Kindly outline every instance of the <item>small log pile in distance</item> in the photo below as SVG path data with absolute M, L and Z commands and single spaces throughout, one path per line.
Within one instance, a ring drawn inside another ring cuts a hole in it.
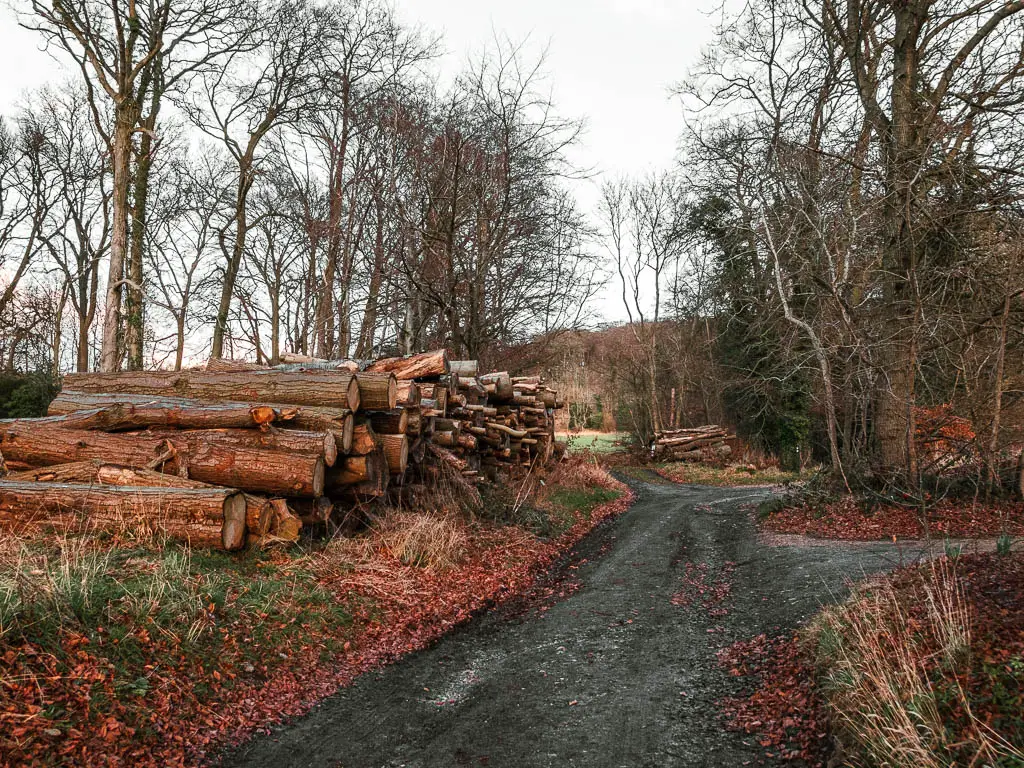
M 708 425 L 694 428 L 673 429 L 657 433 L 651 443 L 650 450 L 652 458 L 665 461 L 697 461 L 724 458 L 731 454 L 732 448 L 726 441 L 735 439 L 735 435 L 730 434 L 727 430 L 717 425 Z
M 0 526 L 11 529 L 40 526 L 157 530 L 195 545 L 236 551 L 248 545 L 297 541 L 302 527 L 341 524 L 355 510 L 374 500 L 401 501 L 443 484 L 457 494 L 480 482 L 504 482 L 562 456 L 565 447 L 554 436 L 554 410 L 564 406 L 539 377 L 511 377 L 506 371 L 480 375 L 476 361 L 450 361 L 444 349 L 411 356 L 366 362 L 319 360 L 293 355 L 275 369 L 227 360 L 211 360 L 205 370 L 69 374 L 45 418 L 0 420 Z

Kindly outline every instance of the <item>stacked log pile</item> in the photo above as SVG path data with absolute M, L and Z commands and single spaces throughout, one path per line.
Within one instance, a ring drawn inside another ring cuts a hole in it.
M 733 451 L 727 441 L 735 439 L 727 430 L 715 424 L 692 428 L 674 429 L 657 433 L 651 443 L 650 450 L 652 458 L 665 461 L 697 461 L 726 458 Z
M 68 375 L 46 418 L 0 421 L 0 468 L 6 459 L 7 474 L 0 482 L 0 526 L 74 525 L 156 528 L 195 545 L 237 550 L 249 544 L 296 540 L 303 526 L 318 527 L 348 519 L 350 512 L 378 500 L 398 501 L 442 484 L 458 488 L 485 481 L 501 482 L 560 457 L 563 446 L 554 440 L 554 410 L 562 406 L 556 394 L 537 377 L 513 377 L 504 372 L 480 375 L 476 361 L 450 361 L 444 349 L 409 357 L 363 362 L 293 358 L 276 368 L 213 359 L 205 370 Z

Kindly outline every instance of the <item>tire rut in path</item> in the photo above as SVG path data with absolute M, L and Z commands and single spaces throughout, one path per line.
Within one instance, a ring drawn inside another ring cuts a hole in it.
M 745 505 L 769 497 L 769 489 L 716 488 L 636 483 L 637 500 L 631 509 L 577 546 L 574 576 L 582 585 L 575 593 L 542 611 L 498 610 L 443 638 L 431 648 L 359 679 L 293 723 L 254 739 L 224 759 L 223 766 L 378 768 L 583 766 L 594 767 L 681 766 L 724 767 L 768 764 L 754 738 L 724 730 L 715 701 L 736 693 L 738 683 L 717 667 L 715 652 L 737 640 L 798 625 L 826 602 L 843 597 L 846 579 L 893 568 L 902 557 L 891 544 L 850 547 L 771 547 L 759 544 L 755 526 Z

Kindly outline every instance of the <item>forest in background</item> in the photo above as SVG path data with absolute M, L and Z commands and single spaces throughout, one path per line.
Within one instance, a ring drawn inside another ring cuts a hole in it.
M 606 250 L 621 279 L 631 323 L 590 351 L 604 399 L 614 398 L 617 419 L 643 439 L 671 424 L 725 419 L 749 439 L 784 457 L 802 449 L 833 468 L 838 487 L 890 482 L 910 499 L 923 499 L 922 478 L 967 462 L 993 484 L 1004 457 L 1020 448 L 1023 255 L 1021 205 L 1024 3 L 941 0 L 772 0 L 742 4 L 725 19 L 700 63 L 676 89 L 687 115 L 679 167 L 646 178 L 605 181 L 600 216 Z
M 449 84 L 440 85 L 433 69 L 441 41 L 399 22 L 388 4 L 371 0 L 333 2 L 214 0 L 121 4 L 81 1 L 19 4 L 19 20 L 79 75 L 31 94 L 0 123 L 0 312 L 0 361 L 7 370 L 64 372 L 172 367 L 220 356 L 276 362 L 284 351 L 334 358 L 367 358 L 445 345 L 461 357 L 480 357 L 552 329 L 574 325 L 595 284 L 595 262 L 584 244 L 585 224 L 565 184 L 576 172 L 564 157 L 581 126 L 556 115 L 539 62 L 527 62 L 515 45 L 498 39 Z
M 944 0 L 773 0 L 728 5 L 710 47 L 673 90 L 684 108 L 678 163 L 640 178 L 603 178 L 597 211 L 580 211 L 571 184 L 584 175 L 566 159 L 582 124 L 557 113 L 540 63 L 528 63 L 517 46 L 500 40 L 448 85 L 431 74 L 439 43 L 425 31 L 400 25 L 387 5 L 365 0 L 324 3 L 195 0 L 122 6 L 89 0 L 21 3 L 19 18 L 78 70 L 78 77 L 27 96 L 0 131 L 0 361 L 5 370 L 37 375 L 13 401 L 21 409 L 44 397 L 48 379 L 66 370 L 175 367 L 212 355 L 276 362 L 285 350 L 329 358 L 364 358 L 440 345 L 490 366 L 543 370 L 580 391 L 573 423 L 628 430 L 642 442 L 666 426 L 725 421 L 753 444 L 792 463 L 799 454 L 832 466 L 837 487 L 884 482 L 920 497 L 922 476 L 967 462 L 992 484 L 1021 439 L 1022 260 L 1021 205 L 1024 2 Z M 589 304 L 605 272 L 630 322 L 595 334 Z

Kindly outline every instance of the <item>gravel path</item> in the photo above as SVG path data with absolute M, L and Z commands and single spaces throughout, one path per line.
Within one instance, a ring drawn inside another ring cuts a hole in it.
M 294 723 L 253 741 L 225 759 L 223 766 L 380 768 L 478 766 L 521 768 L 536 766 L 638 767 L 699 766 L 705 768 L 765 764 L 762 749 L 749 737 L 723 730 L 714 701 L 736 692 L 737 682 L 717 668 L 715 651 L 737 640 L 794 626 L 814 614 L 822 604 L 843 597 L 846 580 L 889 569 L 920 556 L 921 548 L 904 544 L 816 545 L 759 539 L 748 505 L 769 497 L 771 489 L 683 486 L 635 482 L 638 500 L 630 510 L 588 537 L 561 568 L 562 585 L 578 581 L 579 589 L 552 605 L 511 607 L 483 617 L 438 642 L 434 647 L 360 679 Z M 699 578 L 717 587 L 700 596 L 691 585 Z

